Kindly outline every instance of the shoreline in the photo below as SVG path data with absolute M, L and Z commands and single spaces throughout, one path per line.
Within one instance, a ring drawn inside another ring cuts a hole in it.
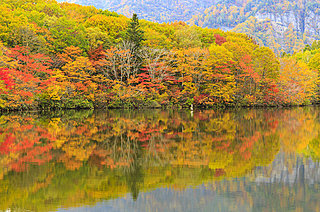
M 232 106 L 228 105 L 222 106 L 199 107 L 193 106 L 192 110 L 189 105 L 189 107 L 176 106 L 164 107 L 107 107 L 85 108 L 55 108 L 41 109 L 37 108 L 25 109 L 0 109 L 0 115 L 4 114 L 13 113 L 39 113 L 48 112 L 71 111 L 97 111 L 106 110 L 104 111 L 111 110 L 129 110 L 133 111 L 154 110 L 178 110 L 176 111 L 183 110 L 195 111 L 204 110 L 227 110 L 250 109 L 284 109 L 304 107 L 315 107 L 320 105 L 320 103 L 312 103 L 314 104 L 298 105 L 265 105 L 243 106 Z

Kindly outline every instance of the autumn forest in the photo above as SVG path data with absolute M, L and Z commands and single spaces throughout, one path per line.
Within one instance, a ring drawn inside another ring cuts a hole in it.
M 259 45 L 254 39 L 244 34 L 227 31 L 190 26 L 182 22 L 176 22 L 159 24 L 140 19 L 135 14 L 131 19 L 122 15 L 88 6 L 82 6 L 70 3 L 58 3 L 53 0 L 42 1 L 34 0 L 1 0 L 0 13 L 0 110 L 57 109 L 86 108 L 139 108 L 143 107 L 160 108 L 178 108 L 194 106 L 199 108 L 237 106 L 271 106 L 306 105 L 318 102 L 320 45 L 317 41 L 294 54 L 276 54 L 270 48 Z
M 192 10 L 200 2 L 195 0 L 139 0 L 135 1 L 119 0 L 68 0 L 85 4 L 95 3 L 105 7 L 109 6 L 110 10 L 53 0 L 0 0 L 0 211 L 184 211 L 317 211 L 320 207 L 320 106 L 320 45 L 317 22 L 319 1 L 301 0 L 296 2 L 292 0 L 203 0 L 199 8 Z M 157 21 L 179 19 L 163 23 L 151 22 L 150 17 Z M 283 24 L 291 21 L 293 16 L 298 24 Z M 281 11 L 285 11 L 287 19 L 281 16 Z

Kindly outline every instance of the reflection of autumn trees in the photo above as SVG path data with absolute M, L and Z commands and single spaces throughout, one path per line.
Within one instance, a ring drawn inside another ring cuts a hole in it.
M 192 114 L 188 112 L 178 111 L 116 111 L 94 112 L 90 111 L 76 112 L 72 111 L 44 116 L 36 114 L 18 115 L 1 115 L 0 124 L 0 202 L 6 203 L 1 205 L 0 210 L 15 206 L 39 211 L 43 207 L 71 206 L 80 203 L 93 203 L 99 200 L 118 197 L 130 192 L 136 199 L 139 192 L 169 185 L 175 188 L 184 188 L 190 185 L 198 185 L 212 180 L 233 177 L 240 177 L 250 173 L 255 167 L 268 166 L 274 159 L 281 148 L 286 152 L 300 152 L 319 159 L 318 136 L 317 130 L 318 126 L 317 108 L 297 108 L 288 110 L 252 110 L 248 109 L 225 111 L 196 111 Z M 32 208 L 35 202 L 38 204 L 37 208 Z
M 283 113 L 283 121 L 278 123 L 281 123 L 279 127 L 282 132 L 281 135 L 281 141 L 283 148 L 286 152 L 297 152 L 295 151 L 301 152 L 310 146 L 309 144 L 312 140 L 318 136 L 319 132 L 319 120 L 318 109 L 313 107 L 309 108 L 300 108 L 293 111 L 288 110 Z
M 11 169 L 18 172 L 25 171 L 28 167 L 30 163 L 40 165 L 46 163 L 52 159 L 52 142 L 54 141 L 54 137 L 49 133 L 47 129 L 37 126 L 32 118 L 22 118 L 19 116 L 13 116 L 9 117 L 2 117 L 1 120 L 2 124 L 0 130 L 0 137 L 1 141 L 0 145 L 1 163 L 2 164 L 9 170 Z M 0 172 L 0 178 L 3 177 Z

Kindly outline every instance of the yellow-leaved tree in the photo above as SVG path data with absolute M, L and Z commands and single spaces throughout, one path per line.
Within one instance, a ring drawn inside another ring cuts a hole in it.
M 234 63 L 233 59 L 233 54 L 229 51 L 223 46 L 211 45 L 209 49 L 210 54 L 208 58 L 207 65 L 208 69 L 205 76 L 206 79 L 205 92 L 208 96 L 207 100 L 207 104 L 224 103 L 229 103 L 233 102 L 235 91 L 235 79 L 232 67 Z
M 319 76 L 318 71 L 309 68 L 307 64 L 301 61 L 297 61 L 296 59 L 292 58 L 281 58 L 281 67 L 279 81 L 280 87 L 283 93 L 283 95 L 287 102 L 287 104 L 308 104 L 314 101 L 316 98 L 317 89 L 318 89 L 317 85 L 319 82 Z

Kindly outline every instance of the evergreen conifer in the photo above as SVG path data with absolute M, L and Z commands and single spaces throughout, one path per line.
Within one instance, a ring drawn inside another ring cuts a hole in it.
M 139 20 L 137 16 L 138 15 L 134 13 L 128 26 L 126 33 L 126 40 L 135 45 L 135 50 L 141 49 L 142 43 L 145 39 L 144 38 L 144 32 L 140 27 Z

